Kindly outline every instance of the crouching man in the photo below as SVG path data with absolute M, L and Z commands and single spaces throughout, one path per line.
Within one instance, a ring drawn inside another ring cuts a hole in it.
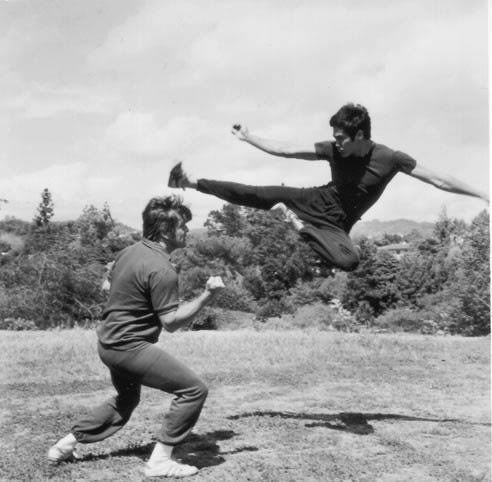
M 73 458 L 77 443 L 93 443 L 111 436 L 125 425 L 139 402 L 142 384 L 175 395 L 161 428 L 157 433 L 155 447 L 144 469 L 146 477 L 159 476 L 181 477 L 196 474 L 198 468 L 172 460 L 173 448 L 185 439 L 197 421 L 207 395 L 207 388 L 195 373 L 162 349 L 155 346 L 162 329 L 171 332 L 186 325 L 209 301 L 218 290 L 224 286 L 220 277 L 211 277 L 207 282 L 203 293 L 195 299 L 183 304 L 178 303 L 178 277 L 168 258 L 172 251 L 185 245 L 187 230 L 186 224 L 191 218 L 191 212 L 177 196 L 150 199 L 143 212 L 143 240 L 121 251 L 118 255 L 112 268 L 110 292 L 101 323 L 97 330 L 99 357 L 110 370 L 111 380 L 118 394 L 92 410 L 89 415 L 76 421 L 69 434 L 61 439 L 48 450 L 49 462 L 56 463 Z

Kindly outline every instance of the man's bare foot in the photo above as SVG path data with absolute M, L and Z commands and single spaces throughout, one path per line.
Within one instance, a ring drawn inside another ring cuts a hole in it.
M 182 166 L 182 162 L 179 162 L 171 169 L 168 182 L 168 186 L 174 188 L 182 188 L 183 190 L 188 187 L 192 188 L 196 187 L 195 183 L 191 182 L 187 174 L 183 171 Z
M 277 209 L 281 209 L 286 217 L 288 221 L 290 221 L 293 225 L 297 231 L 301 230 L 304 226 L 303 222 L 300 219 L 296 214 L 283 203 L 277 203 L 270 209 L 272 210 Z

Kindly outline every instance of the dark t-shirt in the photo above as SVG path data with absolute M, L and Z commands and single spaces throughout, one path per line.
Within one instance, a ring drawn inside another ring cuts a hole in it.
M 98 340 L 103 344 L 114 348 L 137 344 L 143 342 L 156 343 L 162 329 L 158 315 L 167 313 L 176 310 L 178 306 L 178 277 L 169 260 L 169 255 L 160 244 L 145 239 L 121 251 L 116 258 L 111 275 L 111 286 L 108 300 L 104 310 L 102 320 L 97 329 Z
M 377 201 L 392 178 L 399 172 L 409 173 L 416 167 L 416 161 L 405 153 L 393 150 L 381 144 L 373 143 L 368 153 L 364 157 L 352 156 L 343 158 L 336 148 L 334 141 L 327 141 L 314 144 L 316 152 L 319 159 L 327 160 L 330 164 L 332 177 L 332 181 L 326 187 L 331 190 L 334 198 L 339 203 L 341 208 L 347 217 L 346 225 L 350 227 Z

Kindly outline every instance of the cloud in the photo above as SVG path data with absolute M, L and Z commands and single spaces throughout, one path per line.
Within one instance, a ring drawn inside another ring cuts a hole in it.
M 71 6 L 70 2 L 49 9 L 38 7 L 32 15 L 27 10 L 8 31 L 6 47 L 0 49 L 7 70 L 0 93 L 2 140 L 7 147 L 1 158 L 23 166 L 44 162 L 67 157 L 69 170 L 76 176 L 74 161 L 81 159 L 79 186 L 62 203 L 75 211 L 80 203 L 107 199 L 121 217 L 139 222 L 139 212 L 149 195 L 161 192 L 173 160 L 182 158 L 192 174 L 255 184 L 313 185 L 326 182 L 330 178 L 326 164 L 274 158 L 235 140 L 229 130 L 234 121 L 246 122 L 253 132 L 264 137 L 306 144 L 330 137 L 329 117 L 342 103 L 352 100 L 367 105 L 372 115 L 374 139 L 407 152 L 430 168 L 454 174 L 473 185 L 484 185 L 488 168 L 487 97 L 487 31 L 485 2 L 439 1 L 400 2 L 347 0 L 298 2 L 265 0 L 165 2 L 157 1 L 107 3 L 103 14 L 83 13 L 87 8 Z M 404 213 L 415 218 L 428 215 L 430 204 L 455 203 L 455 198 L 409 179 L 397 180 L 368 216 L 396 217 Z M 186 192 L 199 216 L 222 203 L 209 196 Z M 35 181 L 28 174 L 13 181 L 18 188 Z M 38 184 L 29 192 L 37 202 L 40 193 Z M 68 123 L 66 112 L 85 115 L 73 115 Z M 65 15 L 73 29 L 64 24 Z M 9 189 L 4 179 L 1 189 Z
M 203 145 L 207 146 L 214 143 L 214 139 L 220 136 L 218 128 L 206 120 L 196 116 L 177 116 L 160 122 L 155 114 L 148 112 L 139 112 L 127 111 L 119 115 L 107 128 L 105 139 L 107 147 L 121 153 L 141 154 L 145 156 L 158 157 L 169 159 L 177 157 L 189 156 L 200 151 Z
M 0 101 L 4 108 L 13 111 L 19 116 L 32 119 L 41 118 L 50 118 L 64 113 L 95 114 L 106 114 L 112 111 L 118 103 L 119 99 L 115 94 L 98 93 L 93 90 L 74 86 L 63 88 L 56 88 L 45 85 L 35 84 L 29 87 L 27 85 L 22 92 L 10 98 L 6 99 Z

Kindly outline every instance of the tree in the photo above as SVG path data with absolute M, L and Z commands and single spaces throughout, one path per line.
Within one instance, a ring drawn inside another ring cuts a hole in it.
M 346 288 L 342 300 L 344 306 L 353 311 L 360 322 L 368 322 L 372 315 L 377 316 L 389 308 L 394 307 L 401 298 L 396 282 L 395 284 L 398 261 L 393 255 L 384 251 L 377 251 L 375 244 L 367 239 L 361 239 L 359 244 L 361 251 L 360 256 L 361 260 L 357 269 L 348 274 Z
M 41 201 L 38 206 L 36 215 L 33 220 L 36 226 L 41 227 L 46 227 L 49 223 L 54 214 L 54 206 L 51 194 L 49 190 L 46 187 L 41 194 Z
M 454 283 L 450 287 L 451 294 L 455 297 L 458 307 L 453 311 L 454 325 L 451 331 L 468 335 L 485 335 L 490 333 L 490 247 L 489 216 L 485 210 L 473 219 L 463 243 L 462 254 Z
M 223 206 L 221 210 L 217 210 L 211 211 L 204 225 L 207 229 L 210 236 L 214 236 L 225 235 L 233 237 L 240 237 L 243 233 L 244 228 L 246 223 L 243 215 L 242 214 L 242 207 L 228 203 Z
M 115 224 L 110 211 L 109 205 L 106 202 L 101 210 L 92 205 L 86 206 L 81 215 L 77 220 L 77 224 L 82 245 L 93 245 L 105 239 L 113 228 Z

